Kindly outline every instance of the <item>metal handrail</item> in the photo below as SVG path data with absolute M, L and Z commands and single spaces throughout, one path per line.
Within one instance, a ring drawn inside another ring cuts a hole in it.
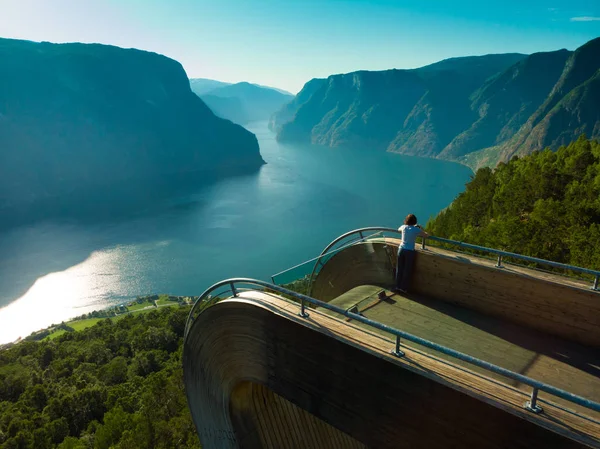
M 357 243 L 361 241 L 365 241 L 369 236 L 363 238 L 363 233 L 373 231 L 377 233 L 384 232 L 393 232 L 398 233 L 398 230 L 394 228 L 380 227 L 365 227 L 344 233 L 335 239 L 328 245 L 326 247 L 317 258 L 309 279 L 309 293 L 311 295 L 315 277 L 320 266 L 322 266 L 321 261 L 322 258 L 330 253 L 330 249 L 336 245 L 339 242 L 354 234 L 359 234 L 360 239 L 352 242 L 352 244 Z M 345 246 L 345 247 L 350 246 L 350 244 Z
M 552 261 L 500 250 L 481 246 L 434 236 L 430 236 L 426 239 L 437 241 L 448 244 L 454 244 L 466 248 L 479 251 L 487 252 L 498 256 L 519 259 L 524 261 L 543 264 L 557 268 L 565 269 L 596 276 L 600 276 L 600 271 L 595 270 Z
M 390 352 L 399 358 L 405 355 L 400 349 L 400 342 L 402 338 L 492 372 L 532 387 L 531 398 L 523 406 L 528 410 L 535 413 L 542 413 L 542 409 L 537 403 L 538 391 L 542 391 L 595 411 L 600 412 L 600 403 L 588 399 L 561 389 L 533 379 L 523 375 L 433 342 L 369 319 L 359 314 L 343 309 L 339 307 L 267 282 L 248 278 L 233 278 L 216 283 L 204 292 L 191 309 L 186 325 L 184 335 L 184 344 L 187 340 L 191 326 L 195 318 L 194 313 L 197 308 L 214 290 L 228 285 L 234 298 L 239 295 L 236 284 L 254 285 L 293 297 L 300 302 L 300 316 L 304 318 L 310 317 L 306 310 L 306 303 L 332 311 L 376 329 L 386 332 L 396 337 L 395 349 Z
M 595 291 L 599 291 L 600 275 L 600 271 L 590 269 L 538 258 L 481 246 L 453 240 L 434 236 L 430 236 L 422 240 L 422 248 L 425 249 L 425 240 L 431 240 L 477 251 L 486 252 L 498 256 L 498 261 L 495 267 L 502 268 L 502 258 L 508 257 L 525 261 L 573 271 L 587 274 L 595 276 L 591 289 Z M 363 239 L 363 233 L 372 231 L 393 233 L 401 236 L 401 233 L 396 228 L 382 227 L 364 227 L 347 232 L 333 240 L 321 253 L 318 257 L 310 277 L 310 287 L 312 292 L 312 286 L 314 282 L 314 278 L 319 267 L 319 262 L 321 258 L 329 253 L 331 248 L 341 241 L 352 235 L 357 234 L 362 238 L 358 241 L 368 240 L 368 237 Z

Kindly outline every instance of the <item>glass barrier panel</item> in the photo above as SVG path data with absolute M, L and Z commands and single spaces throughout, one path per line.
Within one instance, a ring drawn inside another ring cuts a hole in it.
M 358 234 L 354 234 L 340 242 L 330 249 L 327 253 L 304 262 L 289 269 L 272 276 L 273 283 L 298 293 L 309 295 L 311 291 L 311 281 L 315 279 L 323 266 L 333 257 L 337 254 L 350 246 L 367 241 L 375 241 L 384 239 L 383 232 L 379 231 L 368 234 L 363 234 L 362 237 Z
M 277 274 L 272 277 L 273 283 L 297 293 L 308 295 L 310 288 L 310 278 L 315 266 L 316 261 L 310 260 Z

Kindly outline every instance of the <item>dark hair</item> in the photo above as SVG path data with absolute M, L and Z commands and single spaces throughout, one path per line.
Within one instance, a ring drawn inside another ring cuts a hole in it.
M 405 226 L 406 225 L 413 226 L 417 224 L 417 218 L 414 214 L 410 214 L 408 215 L 407 215 L 404 221 Z

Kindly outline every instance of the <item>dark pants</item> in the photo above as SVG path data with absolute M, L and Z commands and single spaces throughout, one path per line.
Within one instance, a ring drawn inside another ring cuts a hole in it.
M 406 291 L 410 286 L 410 282 L 413 269 L 415 255 L 415 251 L 411 250 L 404 249 L 400 249 L 398 253 L 397 259 L 396 278 L 396 287 Z

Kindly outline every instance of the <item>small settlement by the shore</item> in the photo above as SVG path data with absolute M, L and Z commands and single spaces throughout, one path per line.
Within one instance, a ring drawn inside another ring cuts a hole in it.
M 178 306 L 183 307 L 192 305 L 198 298 L 194 296 L 175 296 L 163 294 L 164 295 L 153 295 L 138 297 L 136 299 L 100 310 L 95 310 L 89 313 L 76 317 L 71 320 L 57 324 L 53 324 L 47 328 L 35 332 L 24 338 L 20 338 L 16 341 L 0 345 L 0 350 L 7 349 L 22 341 L 37 341 L 49 339 L 53 339 L 65 333 L 78 331 L 92 326 L 103 319 L 119 319 L 128 314 L 148 312 L 163 307 L 167 307 Z

